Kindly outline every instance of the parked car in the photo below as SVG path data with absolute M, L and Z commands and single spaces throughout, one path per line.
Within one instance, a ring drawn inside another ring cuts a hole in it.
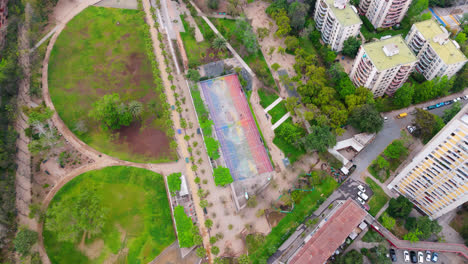
M 431 110 L 437 108 L 436 105 L 430 105 L 432 106 L 428 106 L 427 109 L 427 110 Z
M 464 95 L 462 98 L 462 99 L 467 100 L 468 100 L 468 95 Z
M 428 110 L 428 107 L 424 107 L 421 109 L 425 110 Z
M 363 205 L 365 204 L 365 202 L 362 198 L 358 197 L 357 198 L 358 202 Z
M 449 105 L 455 102 L 453 100 L 449 100 L 449 101 L 444 102 L 444 105 Z
M 357 185 L 359 186 L 357 187 L 361 192 L 365 192 L 365 188 L 361 185 Z
M 431 261 L 435 263 L 438 261 L 438 253 L 434 252 L 433 251 Z
M 414 251 L 410 251 L 410 257 L 411 263 L 418 263 L 417 257 L 416 256 L 416 252 Z
M 389 119 L 387 118 L 389 117 L 385 116 L 383 117 L 384 121 L 387 121 Z
M 397 260 L 396 254 L 394 249 L 390 249 L 390 257 L 392 262 L 396 262 Z
M 368 197 L 364 192 L 359 191 L 358 193 L 358 197 L 359 196 L 365 201 L 367 201 Z
M 404 252 L 404 260 L 405 262 L 409 262 L 410 260 L 409 252 L 406 250 Z
M 454 99 L 453 98 L 453 102 L 456 102 L 461 100 L 463 98 L 459 97 Z
M 419 251 L 418 254 L 418 261 L 419 263 L 423 263 L 424 261 L 424 256 L 423 252 Z
M 437 108 L 439 108 L 445 105 L 442 101 L 441 103 L 438 103 L 434 106 Z
M 410 134 L 412 134 L 416 129 L 416 127 L 414 126 L 409 125 L 408 127 L 407 125 L 407 129 Z
M 426 261 L 429 262 L 431 261 L 431 251 L 427 250 L 426 253 Z

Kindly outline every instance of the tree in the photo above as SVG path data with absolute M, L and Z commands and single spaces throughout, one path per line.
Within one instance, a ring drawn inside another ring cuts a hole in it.
M 181 178 L 181 173 L 173 173 L 168 176 L 167 175 L 167 179 L 169 190 L 172 196 L 175 196 L 177 191 L 180 191 L 182 182 L 180 176 Z
M 144 110 L 144 107 L 142 103 L 134 100 L 129 103 L 128 108 L 129 113 L 133 116 L 134 119 L 136 119 L 140 118 Z
M 205 259 L 206 253 L 206 252 L 204 248 L 202 247 L 198 247 L 196 250 L 196 254 L 198 257 L 203 259 L 204 257 Z
M 307 4 L 296 1 L 295 1 L 289 5 L 288 12 L 288 16 L 290 20 L 290 26 L 297 32 L 298 32 L 303 29 L 305 24 L 306 18 L 308 14 L 309 9 L 309 5 Z
M 384 157 L 380 156 L 378 156 L 378 158 L 376 160 L 376 164 L 378 165 L 379 169 L 388 169 L 390 165 L 390 164 Z
M 197 70 L 193 69 L 188 69 L 188 71 L 186 77 L 190 80 L 194 82 L 198 82 L 200 78 L 200 74 Z
M 423 140 L 423 143 L 426 143 L 436 134 L 443 128 L 444 124 L 443 120 L 439 117 L 427 111 L 417 108 L 416 107 L 416 112 L 414 120 L 415 125 L 417 128 L 415 135 L 419 137 Z
M 251 262 L 248 256 L 249 255 L 243 254 L 242 254 L 237 260 L 239 264 L 251 264 Z
M 217 36 L 212 42 L 212 47 L 218 50 L 225 50 L 227 46 L 226 45 L 227 42 L 226 41 L 223 37 L 219 36 Z
M 410 83 L 404 83 L 402 87 L 397 90 L 394 95 L 394 98 L 393 103 L 397 106 L 401 108 L 407 107 L 412 104 L 411 103 L 413 99 L 415 85 Z
M 408 240 L 413 243 L 418 242 L 419 240 L 418 236 L 422 233 L 417 229 L 416 230 L 408 232 L 408 233 L 403 236 L 404 241 L 405 240 Z
M 211 159 L 215 160 L 219 158 L 220 156 L 218 152 L 219 146 L 220 146 L 219 142 L 215 139 L 211 137 L 206 137 L 205 139 L 205 143 L 207 150 L 208 155 Z
M 209 8 L 214 10 L 218 9 L 219 1 L 220 0 L 208 0 L 208 6 Z
M 259 48 L 255 33 L 254 33 L 252 28 L 251 26 L 243 16 L 241 19 L 237 19 L 235 24 L 234 35 L 239 37 L 241 39 L 239 39 L 242 43 L 246 50 L 249 54 L 253 54 L 258 51 Z
M 354 249 L 350 251 L 343 255 L 338 255 L 336 262 L 338 264 L 362 264 L 363 262 L 363 258 L 362 254 Z
M 385 156 L 392 159 L 399 159 L 403 156 L 406 156 L 408 152 L 408 150 L 404 145 L 402 140 L 394 140 L 384 151 Z
M 213 173 L 215 184 L 218 186 L 224 186 L 233 182 L 233 179 L 231 174 L 228 168 L 220 167 L 218 167 L 213 169 L 214 172 Z
M 247 207 L 251 208 L 255 208 L 257 205 L 257 200 L 255 195 L 252 196 L 251 195 L 247 201 Z
M 308 135 L 301 139 L 301 143 L 306 150 L 310 152 L 315 150 L 322 153 L 326 151 L 330 148 L 336 145 L 336 139 L 335 135 L 331 132 L 330 127 L 326 126 L 312 126 L 312 133 L 308 134 Z
M 23 227 L 19 229 L 13 242 L 15 249 L 15 251 L 19 253 L 23 256 L 25 256 L 29 255 L 32 246 L 37 242 L 38 236 L 37 232 L 30 230 L 26 228 Z
M 299 40 L 294 36 L 287 36 L 285 39 L 285 43 L 287 50 L 292 51 L 299 47 Z
M 96 186 L 88 186 L 83 188 L 78 195 L 61 200 L 47 210 L 47 220 L 45 223 L 45 227 L 48 231 L 55 232 L 59 241 L 77 242 L 81 234 L 86 233 L 91 235 L 95 235 L 100 233 L 106 221 L 106 216 L 108 212 L 108 209 L 103 207 L 101 201 L 99 194 L 98 196 Z
M 361 44 L 361 41 L 355 37 L 350 37 L 346 39 L 343 44 L 342 54 L 350 57 L 353 58 L 356 56 L 358 51 Z
M 438 234 L 442 229 L 442 228 L 438 223 L 436 220 L 430 220 L 428 216 L 425 216 L 417 218 L 416 223 L 416 229 L 421 233 L 417 234 L 418 238 L 423 240 L 427 239 L 433 234 Z
M 127 106 L 120 100 L 120 96 L 115 93 L 105 95 L 100 99 L 93 104 L 93 108 L 88 115 L 97 121 L 102 123 L 103 129 L 118 129 L 122 126 L 128 126 L 133 119 L 132 115 L 129 111 Z
M 410 19 L 412 23 L 416 21 L 418 19 L 419 15 L 423 13 L 424 10 L 428 9 L 429 5 L 429 0 L 413 0 L 407 12 L 407 17 L 410 18 Z
M 209 229 L 210 228 L 213 226 L 213 221 L 210 219 L 206 219 L 205 222 L 205 227 Z
M 375 133 L 380 131 L 383 127 L 383 119 L 380 114 L 376 109 L 374 105 L 366 104 L 353 110 L 348 120 L 351 125 L 362 132 L 366 132 Z
M 451 108 L 444 110 L 444 114 L 442 118 L 445 124 L 446 124 L 461 110 L 461 106 L 460 102 L 455 102 L 452 106 Z
M 459 32 L 455 39 L 460 45 L 464 45 L 467 40 L 467 37 L 465 33 L 464 32 L 460 32 L 460 34 Z
M 354 94 L 350 94 L 345 96 L 345 102 L 349 110 L 349 111 L 353 111 L 355 108 L 360 107 L 366 104 L 374 104 L 373 93 L 369 90 L 366 88 L 361 86 L 361 87 L 356 88 Z M 340 96 L 342 92 L 343 94 L 344 92 L 345 91 L 340 91 Z M 348 88 L 351 89 L 353 88 Z
M 296 144 L 299 138 L 303 136 L 302 130 L 296 125 L 290 122 L 284 122 L 282 125 L 277 128 L 275 133 L 276 135 L 277 136 L 281 138 L 288 143 L 292 145 Z
M 275 20 L 277 27 L 278 25 L 278 29 L 275 34 L 278 37 L 282 37 L 287 35 L 291 30 L 290 24 L 290 20 L 286 13 L 287 12 L 283 9 L 279 9 L 279 10 L 273 13 L 272 14 L 272 18 Z
M 384 212 L 382 216 L 381 217 L 381 222 L 384 227 L 389 230 L 391 230 L 394 226 L 396 222 L 397 221 L 386 213 L 388 212 Z
M 271 67 L 274 71 L 278 71 L 278 70 L 281 66 L 277 63 L 276 62 L 272 64 Z
M 413 204 L 405 197 L 401 195 L 395 199 L 393 198 L 389 201 L 389 205 L 387 211 L 389 215 L 393 217 L 398 218 L 406 219 L 410 213 L 413 207 Z
M 211 251 L 214 255 L 218 255 L 220 251 L 219 247 L 215 246 L 214 245 L 211 249 Z

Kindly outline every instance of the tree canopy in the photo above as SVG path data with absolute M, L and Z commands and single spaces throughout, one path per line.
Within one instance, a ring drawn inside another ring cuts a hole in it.
M 182 182 L 180 176 L 181 178 L 181 173 L 173 173 L 168 176 L 167 175 L 167 179 L 169 190 L 172 196 L 175 196 L 177 191 L 180 191 Z
M 194 226 L 192 221 L 191 218 L 186 215 L 183 206 L 179 205 L 174 208 L 174 217 L 176 224 L 178 238 L 179 244 L 182 247 L 188 248 L 194 245 Z
M 414 120 L 415 125 L 417 128 L 415 135 L 419 137 L 426 143 L 443 128 L 444 124 L 443 120 L 439 117 L 427 111 L 417 108 L 416 107 L 416 112 Z
M 233 182 L 233 179 L 231 174 L 228 168 L 222 167 L 218 167 L 213 169 L 213 174 L 216 186 L 224 186 L 229 184 Z
M 362 132 L 366 132 L 375 133 L 380 131 L 383 127 L 383 119 L 380 114 L 377 110 L 374 105 L 366 104 L 353 110 L 348 120 L 351 125 L 357 129 Z
M 327 151 L 327 149 L 332 147 L 336 145 L 336 136 L 331 132 L 330 127 L 326 126 L 312 126 L 312 132 L 300 140 L 304 148 L 305 149 L 310 152 L 313 151 L 323 152 Z
M 387 211 L 391 217 L 399 218 L 406 219 L 410 213 L 413 207 L 413 204 L 405 197 L 401 195 L 399 197 L 390 199 L 388 209 L 387 207 Z
M 354 37 L 350 37 L 346 39 L 343 44 L 342 54 L 350 57 L 353 58 L 357 55 L 361 42 L 358 38 Z
M 128 105 L 121 101 L 120 96 L 115 93 L 105 95 L 100 99 L 93 104 L 93 108 L 88 115 L 97 121 L 102 123 L 102 127 L 105 129 L 118 129 L 122 126 L 129 126 L 132 121 L 133 121 L 134 117 L 129 109 Z
M 399 159 L 403 156 L 406 156 L 408 152 L 408 150 L 404 145 L 402 140 L 394 140 L 384 151 L 385 156 L 392 159 Z
M 452 106 L 451 108 L 444 110 L 444 113 L 442 118 L 445 124 L 446 124 L 461 110 L 461 106 L 460 102 L 455 102 Z
M 401 108 L 407 107 L 412 104 L 411 103 L 413 98 L 415 85 L 410 83 L 404 83 L 402 87 L 397 90 L 394 95 L 394 101 L 393 101 L 395 105 Z
M 215 139 L 211 137 L 206 137 L 205 140 L 207 151 L 209 157 L 214 160 L 218 159 L 220 156 L 218 152 L 219 146 L 220 146 L 219 142 Z

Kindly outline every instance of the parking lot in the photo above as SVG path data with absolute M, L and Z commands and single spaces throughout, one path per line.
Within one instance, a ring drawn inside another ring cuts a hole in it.
M 359 191 L 358 186 L 361 185 L 365 188 L 365 193 L 368 197 L 367 201 L 372 197 L 373 193 L 371 189 L 365 183 L 351 179 L 342 184 L 338 189 L 339 190 L 337 191 L 343 195 L 343 199 L 352 198 L 352 199 L 357 201 Z
M 395 249 L 397 258 L 397 262 L 392 262 L 394 263 L 403 264 L 412 263 L 410 262 L 406 262 L 405 263 L 403 254 L 404 250 L 399 249 Z M 437 262 L 437 263 L 446 264 L 452 264 L 452 262 L 450 260 L 444 253 L 438 252 L 439 258 Z M 434 263 L 432 262 L 427 262 L 426 259 L 426 255 L 424 252 L 424 262 L 422 263 Z M 418 252 L 415 251 L 417 255 Z M 449 252 L 448 254 L 450 254 Z

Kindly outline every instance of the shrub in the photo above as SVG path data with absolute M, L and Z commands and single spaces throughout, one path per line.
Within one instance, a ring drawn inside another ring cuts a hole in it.
M 214 169 L 213 177 L 214 175 L 215 184 L 218 186 L 224 186 L 233 182 L 233 179 L 231 174 L 228 168 L 220 167 L 218 167 Z
M 176 223 L 178 237 L 179 243 L 181 247 L 190 247 L 194 245 L 193 232 L 194 226 L 192 220 L 185 214 L 184 207 L 179 205 L 179 206 L 175 207 L 174 210 L 174 216 Z
M 29 255 L 31 247 L 37 242 L 38 236 L 37 232 L 30 230 L 26 228 L 20 228 L 13 242 L 14 244 L 15 250 L 19 253 L 24 256 Z
M 181 178 L 181 173 L 171 173 L 167 178 L 169 190 L 172 196 L 175 196 L 177 191 L 180 191 L 181 187 L 181 181 L 180 176 Z

